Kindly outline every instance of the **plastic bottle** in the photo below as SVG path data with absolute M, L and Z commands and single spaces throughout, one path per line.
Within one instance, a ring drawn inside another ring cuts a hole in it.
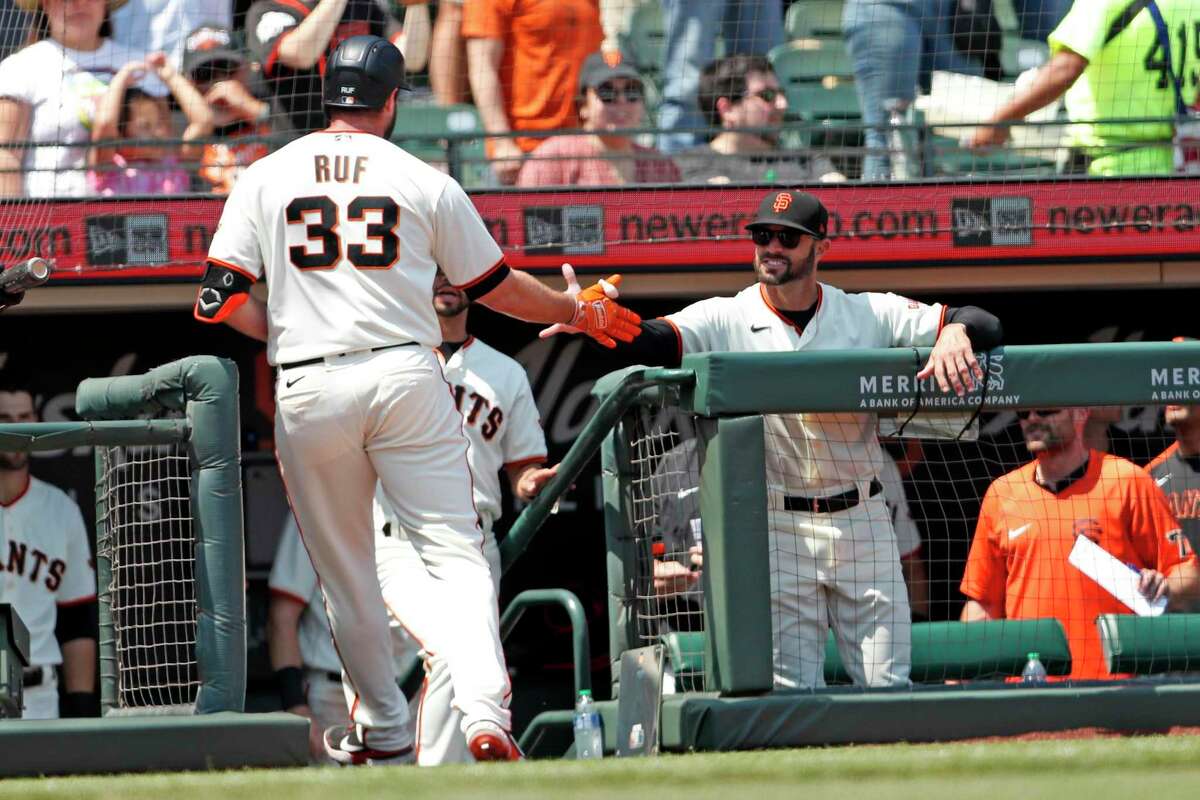
M 601 759 L 603 755 L 603 736 L 600 716 L 592 697 L 591 690 L 581 690 L 576 704 L 574 716 L 574 735 L 576 758 L 581 760 L 586 759 Z
M 1039 657 L 1039 653 L 1031 651 L 1028 655 L 1028 660 L 1022 672 L 1022 684 L 1029 685 L 1041 685 L 1047 683 L 1047 672 Z

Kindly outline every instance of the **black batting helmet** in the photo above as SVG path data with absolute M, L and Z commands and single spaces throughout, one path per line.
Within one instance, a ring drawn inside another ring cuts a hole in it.
M 404 59 L 398 48 L 385 39 L 371 35 L 356 35 L 343 40 L 328 59 L 324 76 L 323 101 L 326 107 L 354 109 L 381 109 L 395 90 L 406 89 Z

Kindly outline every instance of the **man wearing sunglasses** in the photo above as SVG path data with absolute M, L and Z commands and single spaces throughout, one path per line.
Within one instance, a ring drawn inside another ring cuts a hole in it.
M 873 415 L 804 413 L 764 416 L 772 569 L 772 611 L 776 685 L 788 688 L 822 687 L 825 641 L 832 622 L 843 664 L 856 684 L 866 686 L 906 686 L 909 677 L 911 615 L 894 532 L 879 476 L 885 464 Z M 829 251 L 828 212 L 816 196 L 793 190 L 768 192 L 748 228 L 754 241 L 753 268 L 758 282 L 733 296 L 702 300 L 664 318 L 642 322 L 640 335 L 618 350 L 627 362 L 676 367 L 684 354 L 717 351 L 753 352 L 933 346 L 930 358 L 918 375 L 960 395 L 984 377 L 973 353 L 1000 345 L 1003 330 L 996 317 L 978 308 L 928 305 L 889 293 L 850 294 L 817 280 L 819 260 Z
M 1171 610 L 1186 609 L 1196 595 L 1199 575 L 1195 555 L 1190 552 L 1164 496 L 1149 473 L 1127 460 L 1086 447 L 1083 430 L 1090 410 L 1084 408 L 1026 410 L 1018 413 L 1022 434 L 1033 461 L 997 479 L 986 492 L 960 589 L 967 599 L 962 620 L 1057 618 L 1064 628 L 1072 658 L 1071 679 L 1084 680 L 1120 677 L 1108 671 L 1095 621 L 1101 613 L 1130 613 L 1127 607 L 1067 561 L 1077 536 L 1084 536 L 1139 573 L 1139 591 L 1150 601 L 1167 598 Z
M 597 52 L 588 56 L 581 67 L 577 97 L 578 113 L 584 133 L 553 136 L 541 142 L 521 167 L 516 183 L 520 187 L 551 186 L 607 186 L 637 184 L 677 183 L 680 179 L 678 169 L 672 160 L 652 148 L 638 144 L 629 131 L 645 125 L 645 86 L 636 68 L 618 53 Z
M 717 132 L 708 143 L 674 154 L 685 183 L 769 183 L 792 184 L 809 181 L 838 182 L 846 180 L 827 157 L 800 152 L 780 150 L 779 135 L 788 107 L 788 100 L 767 58 L 754 55 L 735 55 L 715 60 L 701 74 L 697 102 L 707 122 Z

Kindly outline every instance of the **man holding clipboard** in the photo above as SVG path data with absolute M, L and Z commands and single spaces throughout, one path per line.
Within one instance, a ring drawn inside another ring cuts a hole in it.
M 968 598 L 962 614 L 963 621 L 1057 617 L 1065 630 L 1072 657 L 1071 679 L 1084 680 L 1121 677 L 1108 673 L 1095 620 L 1102 613 L 1130 614 L 1131 609 L 1072 562 L 1071 553 L 1080 535 L 1137 572 L 1136 590 L 1153 606 L 1166 598 L 1169 609 L 1187 608 L 1200 588 L 1200 575 L 1195 554 L 1180 546 L 1179 525 L 1150 474 L 1126 459 L 1086 448 L 1083 437 L 1088 408 L 1026 410 L 1018 413 L 1026 446 L 1035 460 L 995 480 L 985 495 L 960 591 Z

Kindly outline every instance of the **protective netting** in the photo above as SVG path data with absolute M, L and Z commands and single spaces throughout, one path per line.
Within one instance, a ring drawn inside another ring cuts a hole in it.
M 1117 561 L 1097 568 L 1118 584 L 1130 568 L 1158 570 L 1178 595 L 1197 544 L 1194 460 L 1182 457 L 1159 407 L 1056 409 L 986 414 L 972 426 L 942 424 L 940 435 L 927 426 L 920 437 L 885 435 L 878 450 L 868 444 L 836 454 L 816 451 L 836 441 L 866 443 L 876 438 L 875 419 L 850 414 L 765 417 L 771 626 L 776 687 L 809 688 L 848 682 L 868 686 L 906 685 L 912 661 L 909 626 L 914 622 L 991 618 L 1059 620 L 1071 654 L 1073 680 L 1109 679 L 1096 620 L 1102 614 L 1135 613 L 1082 571 L 1086 554 L 1070 554 L 1078 538 L 1109 552 Z M 639 645 L 666 643 L 677 690 L 704 688 L 706 625 L 703 597 L 699 467 L 702 445 L 694 420 L 668 407 L 642 408 L 629 429 L 631 519 L 636 551 L 634 614 Z M 1033 470 L 1034 453 L 1076 442 L 1085 464 L 1053 479 Z M 939 683 L 952 676 L 924 664 L 918 681 Z M 837 649 L 840 670 L 826 664 L 826 645 Z M 1194 610 L 1194 599 L 1169 606 L 1169 612 Z M 809 437 L 820 427 L 821 446 Z
M 191 469 L 186 445 L 172 445 L 99 448 L 97 492 L 100 515 L 97 521 L 97 556 L 111 560 L 111 582 L 100 588 L 111 611 L 115 649 L 117 684 L 116 711 L 191 713 L 199 686 L 196 655 L 197 609 L 195 579 L 195 537 L 190 496 Z

